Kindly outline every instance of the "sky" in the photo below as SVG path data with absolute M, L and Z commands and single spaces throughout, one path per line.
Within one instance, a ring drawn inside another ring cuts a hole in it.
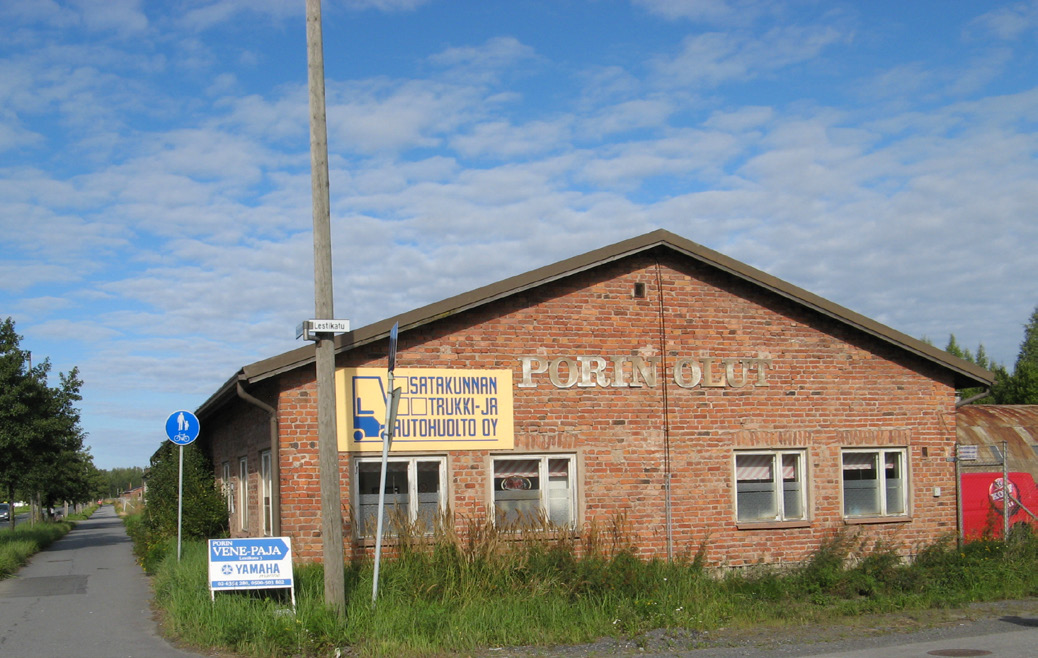
M 358 327 L 513 275 L 662 227 L 918 338 L 945 348 L 950 336 L 1012 369 L 1038 288 L 1038 1 L 878 0 L 323 0 L 323 18 L 330 174 L 335 315 Z M 165 438 L 165 419 L 176 409 L 194 410 L 244 365 L 299 347 L 294 327 L 314 314 L 313 248 L 304 0 L 0 0 L 0 318 L 12 317 L 35 362 L 48 357 L 55 373 L 80 368 L 82 425 L 98 468 L 144 466 Z

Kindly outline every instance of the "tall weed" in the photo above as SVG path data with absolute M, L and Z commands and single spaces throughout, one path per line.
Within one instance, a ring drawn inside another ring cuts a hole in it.
M 1017 532 L 1004 543 L 976 542 L 960 548 L 948 539 L 920 549 L 912 563 L 902 558 L 897 546 L 866 542 L 854 534 L 835 535 L 798 567 L 782 569 L 764 566 L 712 575 L 705 568 L 709 547 L 705 541 L 694 554 L 673 561 L 640 559 L 623 535 L 623 518 L 603 528 L 584 528 L 579 539 L 547 523 L 522 532 L 471 519 L 456 526 L 450 518 L 430 538 L 415 528 L 394 546 L 393 558 L 383 561 L 378 602 L 372 606 L 372 561 L 365 559 L 346 564 L 346 612 L 341 618 L 323 605 L 323 572 L 319 564 L 296 567 L 297 610 L 292 614 L 285 591 L 218 593 L 213 603 L 206 588 L 204 543 L 188 543 L 181 564 L 167 556 L 156 575 L 157 602 L 169 613 L 170 629 L 184 642 L 252 655 L 287 656 L 331 655 L 337 649 L 354 654 L 377 656 L 438 655 L 507 646 L 580 643 L 604 636 L 633 637 L 655 628 L 713 629 L 724 625 L 801 622 L 876 611 L 948 605 L 967 601 L 1038 594 L 1038 538 Z

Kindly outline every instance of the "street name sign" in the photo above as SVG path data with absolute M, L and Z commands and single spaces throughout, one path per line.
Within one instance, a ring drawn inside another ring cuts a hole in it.
M 208 567 L 211 597 L 219 590 L 234 590 L 284 588 L 293 589 L 293 569 L 290 537 L 265 537 L 261 538 L 208 539 Z M 293 590 L 292 598 L 294 607 L 295 599 Z
M 350 331 L 350 323 L 348 319 L 310 319 L 304 321 L 296 327 L 296 338 L 302 338 L 305 340 L 319 340 L 316 334 L 323 333 L 345 333 Z

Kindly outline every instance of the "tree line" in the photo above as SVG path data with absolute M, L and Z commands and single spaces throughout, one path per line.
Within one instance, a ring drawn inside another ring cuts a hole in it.
M 975 353 L 959 345 L 954 335 L 951 335 L 945 350 L 953 355 L 980 366 L 995 373 L 995 381 L 985 395 L 986 390 L 982 388 L 970 388 L 959 391 L 960 399 L 967 400 L 977 397 L 973 402 L 979 404 L 1038 404 L 1038 307 L 1036 307 L 1024 328 L 1024 336 L 1012 373 L 1004 365 L 993 362 L 987 355 L 983 344 L 979 345 Z
M 81 399 L 82 382 L 77 367 L 66 373 L 58 373 L 56 386 L 50 384 L 50 359 L 32 365 L 29 353 L 21 348 L 22 337 L 17 334 L 13 320 L 9 317 L 0 324 L 0 496 L 13 505 L 14 500 L 30 500 L 37 511 L 65 503 L 84 503 L 95 498 L 102 487 L 102 478 L 83 442 L 84 434 L 80 425 L 80 414 L 77 404 Z M 14 527 L 15 515 L 11 514 L 10 525 Z

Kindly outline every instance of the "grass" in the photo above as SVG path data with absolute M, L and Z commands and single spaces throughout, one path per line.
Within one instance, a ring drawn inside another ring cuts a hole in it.
M 0 579 L 9 577 L 23 565 L 32 556 L 69 532 L 74 526 L 74 521 L 87 519 L 98 508 L 94 504 L 78 514 L 72 514 L 63 521 L 20 525 L 13 529 L 0 529 Z
M 24 524 L 12 529 L 0 530 L 0 579 L 9 577 L 23 565 L 32 555 L 48 546 L 71 530 L 73 524 L 64 521 L 40 523 L 31 526 Z
M 363 656 L 440 655 L 492 647 L 583 643 L 607 636 L 630 638 L 656 628 L 710 630 L 723 627 L 820 622 L 858 614 L 961 606 L 969 602 L 1038 596 L 1038 538 L 1027 532 L 1016 533 L 1007 541 L 976 541 L 959 549 L 950 539 L 922 549 L 908 565 L 891 546 L 864 543 L 853 535 L 836 535 L 801 566 L 785 570 L 763 567 L 714 574 L 704 567 L 708 547 L 675 562 L 637 559 L 618 531 L 586 532 L 581 544 L 558 532 L 528 533 L 523 540 L 509 541 L 509 535 L 486 525 L 470 527 L 466 537 L 440 536 L 428 544 L 405 536 L 396 558 L 383 562 L 377 607 L 371 604 L 372 566 L 368 560 L 346 565 L 346 611 L 341 620 L 323 605 L 323 572 L 318 564 L 295 567 L 297 609 L 293 615 L 286 591 L 220 592 L 212 603 L 206 581 L 207 560 L 205 542 L 186 542 L 182 562 L 168 557 L 158 566 L 155 581 L 157 603 L 165 610 L 168 632 L 191 644 L 258 656 L 310 656 L 334 654 L 337 647 Z

